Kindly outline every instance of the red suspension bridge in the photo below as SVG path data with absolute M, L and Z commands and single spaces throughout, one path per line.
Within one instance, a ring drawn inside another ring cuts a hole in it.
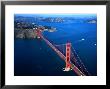
M 53 51 L 55 51 L 59 57 L 63 60 L 64 60 L 66 65 L 65 66 L 64 71 L 68 71 L 72 70 L 79 76 L 89 76 L 90 74 L 87 70 L 80 58 L 72 46 L 70 42 L 65 43 L 67 44 L 55 45 L 53 44 L 42 35 L 42 30 L 41 29 L 37 29 L 36 32 L 38 38 L 40 38 L 45 41 L 47 45 L 53 49 Z

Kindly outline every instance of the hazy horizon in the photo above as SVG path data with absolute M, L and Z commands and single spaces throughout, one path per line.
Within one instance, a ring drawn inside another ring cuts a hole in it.
M 14 14 L 14 16 L 19 16 L 32 17 L 38 16 L 39 17 L 83 17 L 81 18 L 90 17 L 95 17 L 93 18 L 97 17 L 97 14 Z

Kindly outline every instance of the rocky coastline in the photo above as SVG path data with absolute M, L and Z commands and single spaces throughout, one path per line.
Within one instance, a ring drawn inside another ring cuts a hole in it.
M 56 30 L 56 28 L 55 27 L 47 26 L 37 25 L 34 23 L 29 23 L 19 22 L 15 22 L 14 27 L 15 25 L 14 30 L 14 38 L 27 39 L 33 39 L 38 37 L 36 33 L 36 31 L 41 30 L 41 32 L 46 31 L 51 32 L 55 32 Z

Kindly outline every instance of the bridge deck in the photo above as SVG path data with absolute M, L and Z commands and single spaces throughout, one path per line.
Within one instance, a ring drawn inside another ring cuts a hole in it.
M 66 58 L 56 47 L 51 44 L 53 43 L 50 43 L 47 39 L 42 36 L 39 36 L 53 49 L 65 62 Z M 77 67 L 72 63 L 70 63 L 71 67 L 77 75 L 81 76 L 85 76 L 86 75 L 82 73 L 78 68 L 79 67 Z

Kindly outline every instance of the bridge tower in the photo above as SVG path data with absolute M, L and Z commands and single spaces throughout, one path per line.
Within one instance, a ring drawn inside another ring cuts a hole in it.
M 71 67 L 70 63 L 70 59 L 71 49 L 71 43 L 67 43 L 66 46 L 66 58 L 65 63 L 66 61 L 66 66 L 64 71 L 70 71 Z
M 39 29 L 36 30 L 37 38 L 41 38 L 41 30 Z

